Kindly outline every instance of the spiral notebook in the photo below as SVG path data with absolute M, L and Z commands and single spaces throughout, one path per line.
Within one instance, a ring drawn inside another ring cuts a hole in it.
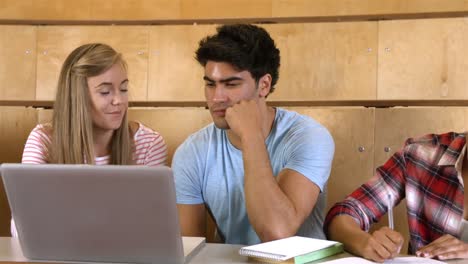
M 296 236 L 273 241 L 250 246 L 244 247 L 239 250 L 239 254 L 262 262 L 279 263 L 290 263 L 299 264 L 306 263 L 333 255 L 343 251 L 343 246 L 340 242 Z

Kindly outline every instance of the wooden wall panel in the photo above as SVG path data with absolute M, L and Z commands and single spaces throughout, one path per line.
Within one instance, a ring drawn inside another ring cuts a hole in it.
M 129 120 L 133 120 L 138 121 L 158 132 L 162 135 L 168 147 L 168 165 L 172 164 L 172 157 L 177 147 L 191 134 L 197 131 L 212 122 L 211 116 L 208 110 L 201 108 L 195 108 L 190 107 L 186 108 L 133 108 L 129 110 Z
M 143 26 L 49 26 L 49 27 L 38 27 L 37 89 L 36 94 L 36 100 L 55 100 L 56 85 L 60 69 L 65 59 L 71 51 L 83 44 L 94 42 L 102 42 L 110 45 L 118 51 L 122 53 L 128 64 L 129 77 L 130 83 L 129 89 L 131 101 L 144 101 L 147 97 L 147 79 L 148 57 L 148 27 Z
M 36 124 L 37 120 L 35 109 L 22 107 L 0 107 L 0 163 L 19 163 L 21 160 L 24 144 L 30 132 Z M 10 222 L 11 214 L 1 178 L 0 179 L 0 236 L 10 236 Z
M 36 26 L 0 26 L 0 84 L 0 100 L 35 100 L 36 60 Z
M 305 0 L 272 0 L 273 3 L 272 8 L 273 17 L 285 17 L 316 16 L 323 17 L 327 16 L 348 15 L 377 14 L 381 13 L 382 7 L 385 3 L 381 1 L 364 0 L 366 1 L 358 0 L 353 0 L 344 2 L 335 0 L 317 0 L 313 1 Z
M 351 22 L 347 23 L 321 23 L 299 24 L 276 24 L 263 26 L 268 30 L 280 49 L 281 57 L 280 77 L 277 88 L 271 96 L 270 101 L 336 100 L 371 100 L 376 98 L 377 22 Z
M 244 18 L 252 18 L 271 17 L 272 5 L 271 0 L 257 0 L 253 1 L 249 0 L 229 0 L 225 1 L 209 0 L 181 0 L 181 17 L 185 19 L 221 19 Z
M 328 184 L 328 192 L 327 211 L 334 204 L 343 199 L 372 175 L 373 168 L 374 142 L 374 109 L 370 108 L 353 107 L 337 108 L 316 108 L 292 107 L 288 109 L 310 116 L 323 125 L 327 127 L 334 139 L 335 145 L 335 154 L 333 162 L 331 175 Z
M 148 97 L 148 101 L 204 101 L 204 92 L 203 69 L 194 58 L 197 47 L 200 40 L 208 35 L 215 33 L 215 25 L 195 25 L 193 26 L 158 26 L 150 28 L 150 49 Z
M 37 120 L 36 110 L 32 108 L 18 107 L 12 107 L 2 106 L 0 109 L 0 145 L 2 146 L 0 149 L 0 163 L 7 162 L 21 162 L 21 158 L 24 145 L 29 134 L 36 124 Z
M 468 99 L 468 53 L 466 49 L 468 45 L 468 18 L 449 18 L 447 19 L 434 19 L 387 21 L 379 21 L 379 46 L 378 99 Z
M 422 16 L 432 13 L 455 13 L 468 11 L 468 3 L 463 0 L 390 0 L 384 1 L 362 0 L 313 0 L 257 0 L 253 1 L 241 0 L 226 0 L 222 1 L 204 0 L 110 0 L 99 1 L 85 0 L 77 2 L 72 2 L 64 0 L 1 0 L 0 5 L 0 19 L 19 20 L 62 21 L 60 20 L 75 21 L 92 20 L 96 21 L 113 19 L 118 20 L 156 20 L 179 19 L 193 20 L 242 18 L 272 21 L 276 18 L 286 18 L 301 19 L 309 17 L 337 17 L 378 15 L 386 17 L 404 14 L 418 14 Z
M 414 107 L 410 108 L 402 107 L 395 107 L 397 108 L 376 109 L 376 124 L 375 129 L 376 136 L 375 149 L 375 158 L 376 166 L 380 165 L 390 158 L 392 154 L 403 146 L 406 139 L 410 137 L 416 137 L 431 133 L 442 133 L 451 131 L 460 132 L 468 131 L 468 108 L 462 107 Z M 392 149 L 388 152 L 383 151 L 386 146 Z
M 397 0 L 385 1 L 363 0 L 350 0 L 346 1 L 338 0 L 272 0 L 272 13 L 273 17 L 303 17 L 350 16 L 379 15 L 402 14 L 427 13 L 438 12 L 455 12 L 468 10 L 468 5 L 466 1 L 460 0 L 453 0 L 449 1 L 443 0 Z
M 37 121 L 38 125 L 40 122 L 41 124 L 46 123 L 51 123 L 52 119 L 53 111 L 52 109 L 37 109 Z
M 90 6 L 90 11 L 92 20 L 143 20 L 166 19 L 176 19 L 180 18 L 180 0 L 114 0 L 110 1 L 101 1 Z
M 92 0 L 71 1 L 61 0 L 2 0 L 0 3 L 0 19 L 23 20 L 91 20 L 90 11 Z
M 384 164 L 391 156 L 395 152 L 402 148 L 406 139 L 410 137 L 417 137 L 431 133 L 443 133 L 451 131 L 460 132 L 468 131 L 468 108 L 456 107 L 415 107 L 413 108 L 400 108 L 376 109 L 375 138 L 375 168 Z M 409 236 L 406 208 L 406 201 L 404 201 L 397 206 L 394 212 L 395 229 L 403 233 L 406 238 L 405 245 L 402 249 L 406 250 Z M 379 226 L 387 225 L 387 217 L 384 216 Z

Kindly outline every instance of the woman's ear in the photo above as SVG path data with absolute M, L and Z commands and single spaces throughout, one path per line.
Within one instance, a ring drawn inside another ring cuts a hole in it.
M 266 74 L 260 78 L 258 82 L 259 96 L 262 97 L 267 97 L 270 92 L 271 88 L 271 84 L 272 78 L 270 74 Z

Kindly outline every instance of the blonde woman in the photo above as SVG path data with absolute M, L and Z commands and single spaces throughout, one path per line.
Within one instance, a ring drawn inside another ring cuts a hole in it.
M 127 121 L 128 97 L 128 82 L 126 64 L 122 56 L 109 46 L 104 44 L 95 43 L 83 45 L 75 49 L 66 59 L 62 67 L 59 78 L 53 116 L 51 123 L 37 125 L 30 134 L 24 148 L 22 163 L 35 164 L 51 163 L 66 164 L 90 164 L 103 165 L 107 164 L 156 166 L 165 164 L 167 155 L 166 145 L 160 134 L 136 122 Z M 15 225 L 12 221 L 12 235 L 16 234 Z

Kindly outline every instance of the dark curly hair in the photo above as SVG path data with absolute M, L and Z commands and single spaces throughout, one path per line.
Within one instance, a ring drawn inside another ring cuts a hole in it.
M 236 24 L 232 25 L 224 25 L 217 28 L 217 33 L 202 39 L 199 43 L 199 47 L 196 52 L 196 60 L 204 67 L 208 61 L 225 62 L 230 64 L 240 71 L 247 70 L 258 83 L 259 79 L 267 73 L 272 76 L 271 88 L 270 93 L 274 91 L 274 86 L 279 78 L 280 52 L 273 40 L 265 29 L 254 25 L 246 24 Z

